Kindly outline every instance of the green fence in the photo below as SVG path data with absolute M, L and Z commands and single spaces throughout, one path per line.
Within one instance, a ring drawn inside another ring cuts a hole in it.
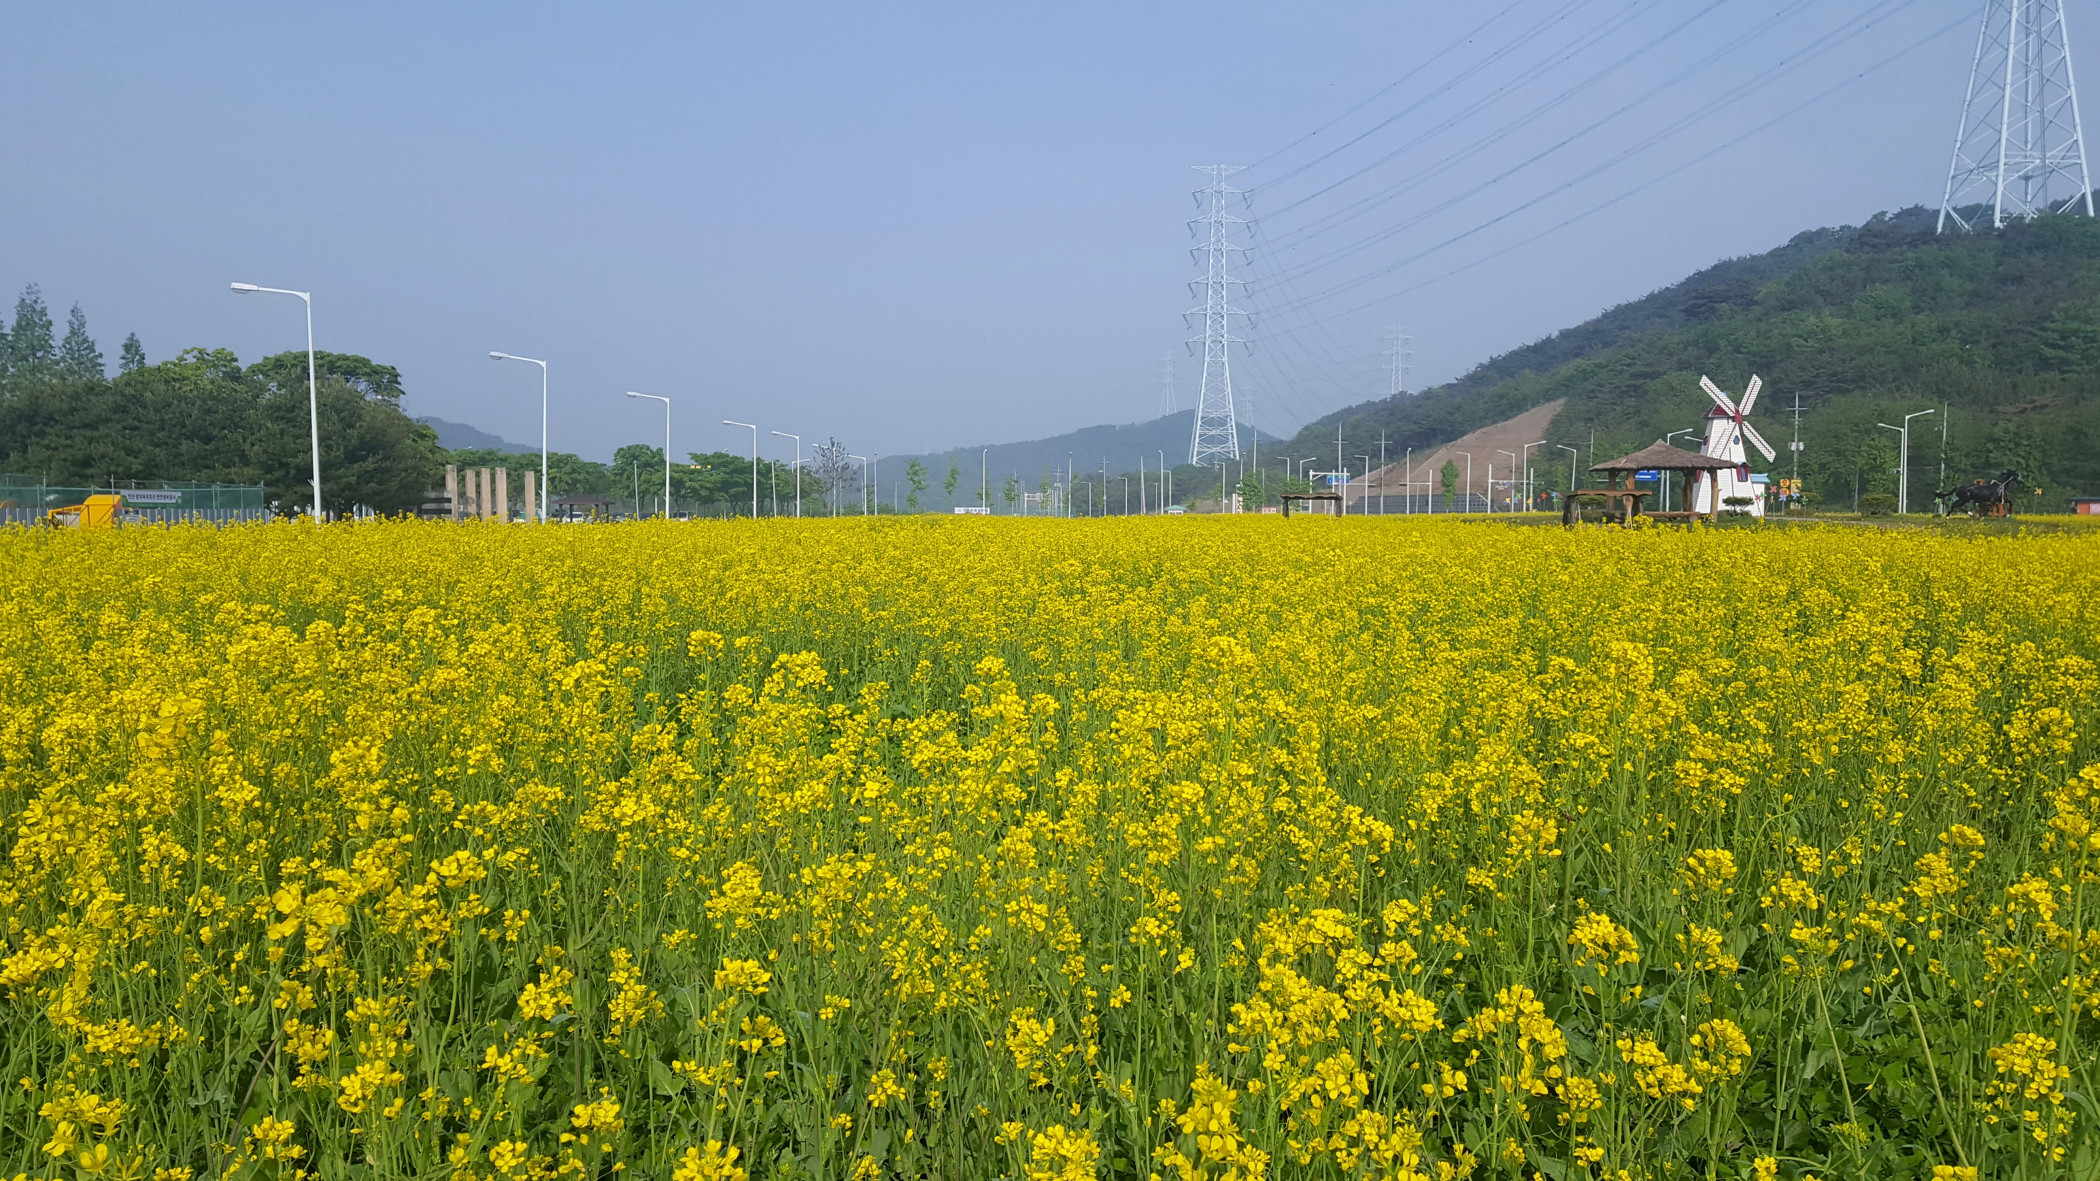
M 155 481 L 91 487 L 49 485 L 34 477 L 0 474 L 0 524 L 34 525 L 51 509 L 81 504 L 90 496 L 116 493 L 124 498 L 126 523 L 167 524 L 190 522 L 221 524 L 267 519 L 271 514 L 264 486 L 171 481 Z

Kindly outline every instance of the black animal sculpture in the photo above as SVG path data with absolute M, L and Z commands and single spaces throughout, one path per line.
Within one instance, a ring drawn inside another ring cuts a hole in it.
M 1944 512 L 1949 515 L 1964 511 L 1975 517 L 1979 512 L 1989 514 L 2001 506 L 2010 507 L 2010 487 L 2024 481 L 2017 470 L 2007 470 L 1992 482 L 1980 479 L 1947 492 L 1935 492 L 1935 499 L 1944 505 Z

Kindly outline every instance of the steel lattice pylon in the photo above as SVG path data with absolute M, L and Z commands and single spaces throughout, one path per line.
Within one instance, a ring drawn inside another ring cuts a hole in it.
M 1185 314 L 1185 318 L 1203 317 L 1204 336 L 1188 341 L 1192 347 L 1201 342 L 1203 363 L 1199 401 L 1194 421 L 1189 463 L 1203 467 L 1221 459 L 1239 460 L 1240 454 L 1228 354 L 1229 344 L 1245 342 L 1230 334 L 1229 317 L 1246 314 L 1229 303 L 1229 286 L 1243 281 L 1230 277 L 1229 256 L 1245 248 L 1228 240 L 1229 227 L 1245 221 L 1225 211 L 1229 200 L 1244 193 L 1223 184 L 1225 177 L 1242 170 L 1242 166 L 1214 165 L 1196 167 L 1212 177 L 1212 184 L 1194 193 L 1200 207 L 1207 205 L 1207 214 L 1190 221 L 1191 229 L 1205 227 L 1206 244 L 1192 249 L 1190 253 L 1205 264 L 1205 279 L 1190 282 L 1191 290 L 1202 287 L 1204 305 Z
M 2001 227 L 2007 218 L 2068 211 L 2081 205 L 2090 217 L 2094 213 L 2062 0 L 1987 0 L 1939 220 L 1941 232 L 1950 220 L 1965 230 L 1971 228 L 1975 205 L 1990 205 L 1992 227 Z M 1972 206 L 1970 217 L 1960 210 Z

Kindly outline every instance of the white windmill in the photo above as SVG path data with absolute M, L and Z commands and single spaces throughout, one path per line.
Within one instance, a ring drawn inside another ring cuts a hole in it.
M 1706 432 L 1702 455 L 1732 460 L 1738 467 L 1702 473 L 1695 490 L 1693 511 L 1711 513 L 1732 497 L 1749 497 L 1751 514 L 1762 517 L 1765 503 L 1760 489 L 1751 482 L 1744 443 L 1746 438 L 1769 462 L 1777 456 L 1773 448 L 1745 421 L 1761 390 L 1761 378 L 1753 374 L 1739 404 L 1706 377 L 1701 376 L 1700 385 L 1715 404 L 1706 413 Z

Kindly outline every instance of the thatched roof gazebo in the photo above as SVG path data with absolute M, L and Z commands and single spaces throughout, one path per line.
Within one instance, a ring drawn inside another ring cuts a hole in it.
M 1693 491 L 1701 473 L 1734 468 L 1739 465 L 1727 459 L 1686 451 L 1658 440 L 1652 445 L 1629 455 L 1594 464 L 1589 470 L 1606 474 L 1607 482 L 1604 488 L 1578 489 L 1565 495 L 1563 523 L 1572 525 L 1578 516 L 1580 498 L 1603 499 L 1606 503 L 1608 516 L 1625 524 L 1642 512 L 1642 499 L 1655 493 L 1634 487 L 1637 472 L 1654 470 L 1667 479 L 1670 472 L 1684 475 L 1685 505 L 1693 504 Z M 1692 520 L 1702 514 L 1688 511 L 1644 514 L 1659 519 Z M 1711 520 L 1719 506 L 1717 501 L 1705 516 Z

